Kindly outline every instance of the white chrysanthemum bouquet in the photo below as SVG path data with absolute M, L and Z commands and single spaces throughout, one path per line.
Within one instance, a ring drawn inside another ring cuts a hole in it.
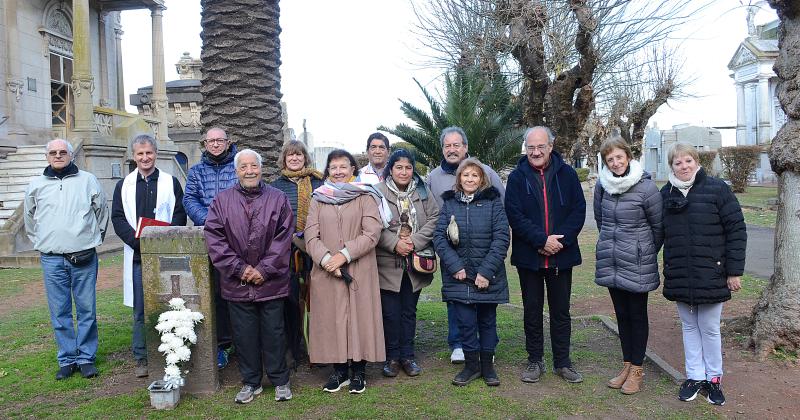
M 180 298 L 172 298 L 168 304 L 171 309 L 160 314 L 156 328 L 161 336 L 161 343 L 157 350 L 165 355 L 166 363 L 164 380 L 167 389 L 174 389 L 184 384 L 184 379 L 181 375 L 181 371 L 178 364 L 190 360 L 191 352 L 186 341 L 192 344 L 196 343 L 197 337 L 194 331 L 195 325 L 204 319 L 203 315 L 199 312 L 193 311 L 185 307 L 185 301 Z

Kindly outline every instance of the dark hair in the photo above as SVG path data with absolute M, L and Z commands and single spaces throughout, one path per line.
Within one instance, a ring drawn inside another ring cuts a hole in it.
M 337 159 L 344 157 L 348 158 L 352 167 L 354 167 L 354 171 L 353 175 L 358 177 L 359 173 L 358 165 L 356 161 L 352 154 L 345 150 L 341 149 L 335 149 L 328 154 L 324 171 L 324 178 L 326 179 L 330 176 L 328 168 L 332 160 Z
M 389 141 L 389 139 L 383 134 L 379 132 L 376 132 L 371 134 L 368 138 L 367 142 L 366 149 L 369 150 L 372 140 L 377 139 L 379 139 L 383 141 L 387 149 L 388 150 L 390 146 Z
M 399 148 L 392 153 L 389 158 L 386 165 L 383 170 L 382 177 L 384 179 L 388 178 L 391 174 L 391 170 L 393 166 L 398 160 L 403 158 L 408 159 L 412 167 L 413 173 L 412 177 L 417 175 L 415 166 L 416 162 L 413 154 L 407 150 L 402 148 Z

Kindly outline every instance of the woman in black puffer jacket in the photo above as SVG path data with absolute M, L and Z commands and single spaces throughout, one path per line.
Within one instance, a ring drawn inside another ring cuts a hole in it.
M 731 291 L 739 291 L 745 263 L 746 227 L 739 203 L 726 183 L 710 176 L 699 165 L 699 155 L 692 145 L 677 142 L 667 155 L 671 170 L 668 183 L 661 190 L 664 203 L 664 296 L 669 300 L 676 301 L 682 324 L 687 379 L 680 388 L 679 398 L 685 402 L 694 399 L 700 390 L 704 390 L 710 403 L 724 405 L 725 399 L 720 386 L 722 374 L 722 355 L 720 331 L 720 320 L 723 302 L 731 299 Z
M 496 309 L 498 304 L 508 302 L 509 296 L 504 262 L 509 244 L 509 227 L 499 192 L 493 187 L 481 163 L 476 159 L 470 158 L 463 161 L 457 169 L 455 190 L 442 193 L 443 203 L 434 236 L 434 245 L 442 266 L 442 296 L 444 301 L 454 303 L 465 357 L 465 368 L 453 379 L 453 384 L 462 386 L 482 375 L 488 386 L 499 386 L 499 380 L 493 366 L 493 358 L 498 339 L 496 327 Z
M 648 292 L 657 289 L 660 282 L 657 258 L 663 239 L 662 215 L 663 209 L 662 198 L 656 185 L 633 157 L 629 145 L 619 136 L 613 136 L 603 142 L 600 148 L 602 163 L 594 195 L 594 215 L 599 232 L 596 250 L 596 268 L 595 281 L 598 285 L 608 287 L 619 327 L 619 334 L 623 355 L 623 368 L 617 376 L 608 381 L 607 385 L 627 395 L 639 392 L 643 379 L 643 364 L 649 333 L 647 306 Z

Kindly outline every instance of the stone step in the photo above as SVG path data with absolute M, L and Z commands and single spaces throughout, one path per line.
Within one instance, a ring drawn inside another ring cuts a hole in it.
M 19 154 L 15 153 L 7 155 L 6 159 L 4 161 L 8 162 L 17 161 L 28 161 L 47 162 L 47 159 L 43 151 L 40 153 L 27 153 Z
M 1 227 L 4 224 L 7 219 L 11 217 L 16 209 L 17 208 L 0 208 L 0 221 L 3 221 L 0 224 Z
M 5 209 L 15 209 L 23 203 L 23 200 L 4 200 L 0 199 L 0 208 Z
M 45 159 L 44 161 L 38 160 L 7 160 L 5 161 L 0 161 L 0 170 L 22 169 L 26 169 L 35 168 L 42 170 L 49 165 Z
M 14 182 L 16 183 L 5 182 L 6 177 L 0 177 L 0 194 L 7 192 L 16 192 L 20 191 L 24 192 L 26 189 L 29 182 L 30 178 L 26 178 L 26 182 Z
M 41 167 L 19 168 L 0 168 L 0 177 L 25 177 L 29 178 L 34 176 L 41 175 L 46 165 Z M 8 182 L 14 182 L 13 180 Z
M 25 189 L 20 190 L 6 191 L 0 191 L 0 201 L 4 202 L 15 201 L 22 201 L 25 194 Z
M 21 175 L 21 176 L 5 174 L 0 174 L 0 186 L 5 185 L 15 185 L 19 184 L 27 186 L 27 185 L 32 179 L 41 174 L 40 172 L 32 175 Z

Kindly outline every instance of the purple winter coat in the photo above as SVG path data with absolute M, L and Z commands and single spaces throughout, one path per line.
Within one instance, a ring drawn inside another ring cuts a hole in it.
M 287 198 L 281 191 L 262 182 L 259 189 L 253 192 L 246 191 L 237 183 L 233 187 L 219 193 L 211 203 L 205 225 L 204 232 L 211 261 L 221 274 L 221 294 L 225 300 L 237 302 L 260 302 L 289 296 L 289 273 L 290 247 L 294 226 L 293 214 Z M 260 272 L 265 281 L 257 286 L 251 283 L 243 283 L 240 278 L 248 264 Z

